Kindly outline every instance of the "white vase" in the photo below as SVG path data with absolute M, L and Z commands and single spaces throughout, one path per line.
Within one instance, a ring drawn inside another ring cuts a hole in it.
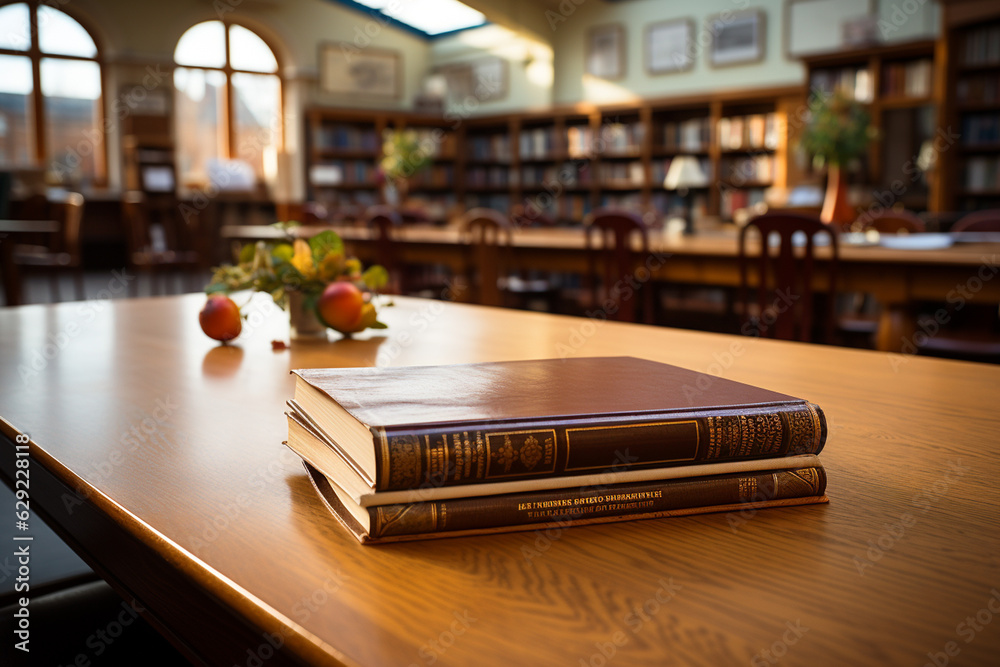
M 315 339 L 326 338 L 326 328 L 318 319 L 314 308 L 306 308 L 306 295 L 297 291 L 288 291 L 288 302 L 290 322 L 290 338 L 295 339 Z

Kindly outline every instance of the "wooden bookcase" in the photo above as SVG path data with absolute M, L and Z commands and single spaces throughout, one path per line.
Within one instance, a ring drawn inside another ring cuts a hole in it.
M 641 213 L 675 214 L 682 205 L 681 197 L 662 188 L 669 161 L 682 154 L 699 157 L 711 184 L 695 191 L 695 207 L 708 216 L 719 216 L 721 204 L 735 192 L 749 200 L 770 186 L 794 186 L 792 176 L 780 163 L 768 171 L 767 178 L 736 178 L 734 169 L 753 161 L 785 162 L 787 150 L 786 117 L 805 102 L 798 86 L 763 90 L 738 91 L 611 106 L 578 105 L 531 112 L 450 121 L 401 112 L 366 112 L 323 109 L 309 110 L 307 172 L 309 197 L 345 209 L 349 216 L 381 197 L 374 173 L 381 155 L 381 135 L 384 129 L 410 127 L 429 134 L 437 130 L 445 135 L 431 169 L 412 180 L 410 196 L 427 203 L 445 219 L 458 209 L 485 206 L 506 212 L 520 204 L 542 221 L 577 225 L 587 214 L 601 206 L 623 207 Z M 718 126 L 746 116 L 772 122 L 777 139 L 770 146 L 754 145 L 747 122 L 746 141 L 724 147 L 720 144 Z M 323 182 L 332 175 L 330 167 L 341 167 L 338 183 Z
M 924 172 L 917 167 L 922 152 L 932 145 L 944 115 L 944 93 L 937 70 L 940 62 L 936 43 L 933 39 L 811 56 L 803 59 L 807 72 L 806 87 L 811 92 L 840 90 L 868 106 L 873 126 L 878 134 L 860 168 L 851 178 L 876 192 L 881 203 L 899 204 L 910 210 L 941 210 L 942 202 L 939 179 L 934 171 Z
M 944 25 L 940 49 L 945 64 L 941 74 L 947 86 L 945 118 L 952 135 L 959 135 L 957 143 L 941 153 L 940 167 L 943 205 L 947 210 L 964 211 L 1000 208 L 1000 7 L 995 3 L 971 2 L 950 2 L 945 4 Z

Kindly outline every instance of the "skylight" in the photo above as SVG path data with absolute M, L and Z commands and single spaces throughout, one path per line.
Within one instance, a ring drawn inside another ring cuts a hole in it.
M 481 12 L 477 11 L 457 0 L 352 0 L 357 3 L 377 10 L 394 19 L 429 35 L 436 35 L 486 24 L 486 18 Z

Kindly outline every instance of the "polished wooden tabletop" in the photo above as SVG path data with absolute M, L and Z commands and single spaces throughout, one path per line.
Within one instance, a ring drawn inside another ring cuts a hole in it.
M 49 517 L 68 542 L 125 595 L 139 598 L 153 624 L 191 656 L 207 664 L 488 665 L 924 665 L 929 653 L 957 665 L 993 665 L 1000 652 L 1000 483 L 999 367 L 569 318 L 403 298 L 384 310 L 387 331 L 272 351 L 271 340 L 289 338 L 285 314 L 254 300 L 247 331 L 234 346 L 219 346 L 202 334 L 196 320 L 203 296 L 177 297 L 0 309 L 0 413 L 6 438 L 30 434 L 32 511 Z M 831 436 L 821 457 L 829 474 L 829 505 L 774 509 L 368 547 L 361 546 L 325 511 L 294 456 L 284 449 L 284 401 L 293 394 L 290 368 L 332 366 L 407 365 L 612 354 L 636 354 L 817 401 L 828 414 Z M 9 483 L 13 470 L 13 447 L 0 442 L 0 465 Z

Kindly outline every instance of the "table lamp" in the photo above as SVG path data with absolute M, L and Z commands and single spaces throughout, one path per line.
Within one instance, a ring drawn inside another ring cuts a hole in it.
M 692 188 L 704 187 L 708 185 L 708 178 L 701 166 L 699 159 L 693 156 L 682 155 L 674 158 L 671 162 L 664 180 L 663 187 L 668 190 L 673 190 L 678 192 L 684 200 L 686 209 L 685 216 L 685 234 L 693 234 L 694 230 L 693 217 L 693 207 L 691 203 L 690 192 Z

